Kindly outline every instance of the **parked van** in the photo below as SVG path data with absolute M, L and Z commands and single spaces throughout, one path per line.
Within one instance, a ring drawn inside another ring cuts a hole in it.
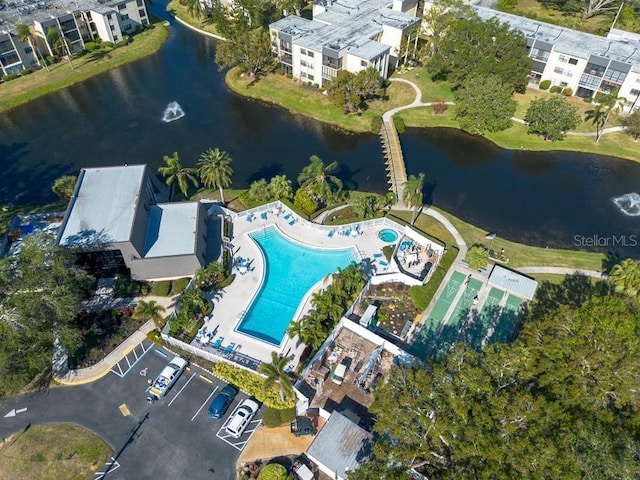
M 337 365 L 332 375 L 332 381 L 336 384 L 340 386 L 343 382 L 347 372 L 351 365 L 352 361 L 351 357 L 345 357 L 339 365 Z
M 241 436 L 259 409 L 259 404 L 253 400 L 249 399 L 246 399 L 238 405 L 230 417 L 226 426 L 226 432 L 233 437 L 237 438 Z

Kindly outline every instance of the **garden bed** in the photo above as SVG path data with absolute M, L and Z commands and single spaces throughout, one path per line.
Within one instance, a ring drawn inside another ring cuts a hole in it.
M 124 306 L 113 310 L 94 312 L 81 311 L 73 321 L 81 333 L 81 344 L 75 351 L 69 355 L 69 368 L 74 369 L 89 367 L 99 362 L 109 353 L 144 324 L 146 320 L 138 320 L 131 318 L 135 307 L 131 306 Z
M 398 337 L 403 337 L 406 333 L 406 331 L 420 313 L 413 302 L 411 296 L 411 286 L 397 282 L 392 282 L 379 285 L 372 285 L 369 291 L 366 295 L 362 304 L 363 309 L 372 304 L 378 305 L 378 309 L 376 314 L 377 324 L 376 326 Z

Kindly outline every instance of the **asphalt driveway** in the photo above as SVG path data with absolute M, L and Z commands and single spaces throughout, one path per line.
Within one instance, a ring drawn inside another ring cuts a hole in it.
M 250 436 L 250 432 L 230 443 L 219 432 L 230 413 L 245 396 L 240 393 L 222 420 L 212 420 L 207 415 L 208 405 L 224 384 L 196 367 L 186 370 L 167 395 L 151 406 L 146 402 L 146 392 L 149 382 L 162 370 L 172 355 L 148 344 L 148 350 L 137 362 L 124 360 L 114 368 L 114 372 L 91 384 L 71 387 L 56 387 L 46 391 L 5 399 L 0 408 L 0 437 L 5 437 L 35 424 L 71 422 L 79 424 L 97 433 L 114 449 L 115 463 L 102 469 L 104 479 L 173 479 L 177 478 L 235 480 L 235 464 L 242 448 Z M 262 408 L 255 420 L 261 419 Z

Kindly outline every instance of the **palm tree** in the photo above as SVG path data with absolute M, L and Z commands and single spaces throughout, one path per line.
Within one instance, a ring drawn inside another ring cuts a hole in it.
M 169 200 L 172 199 L 174 191 L 174 184 L 177 184 L 184 197 L 187 197 L 188 183 L 191 182 L 196 187 L 198 187 L 198 181 L 195 175 L 197 172 L 195 168 L 187 167 L 183 167 L 179 159 L 178 152 L 174 152 L 172 157 L 165 155 L 163 159 L 166 165 L 158 168 L 158 172 L 166 178 L 166 184 L 170 187 L 169 196 Z
M 469 249 L 467 253 L 466 260 L 470 267 L 475 270 L 486 267 L 488 262 L 489 254 L 488 250 L 484 246 L 480 245 L 474 245 Z
M 195 274 L 196 280 L 198 287 L 206 289 L 208 287 L 215 285 L 218 281 L 221 275 L 225 273 L 224 267 L 221 263 L 214 261 L 205 266 L 198 269 Z
M 186 4 L 188 12 L 191 16 L 200 20 L 204 13 L 204 8 L 201 0 L 186 0 Z
M 334 325 L 338 322 L 345 310 L 343 303 L 342 298 L 335 294 L 333 289 L 325 289 L 327 290 L 312 293 L 311 302 L 312 306 L 322 315 L 320 316 L 328 317 Z
M 265 391 L 277 384 L 281 401 L 284 404 L 286 397 L 294 396 L 294 391 L 293 386 L 286 371 L 286 368 L 292 357 L 279 357 L 276 351 L 272 351 L 271 356 L 272 360 L 270 364 L 264 363 L 258 367 L 258 372 L 267 375 L 264 384 Z
M 333 275 L 333 285 L 337 292 L 344 292 L 347 298 L 353 297 L 353 295 L 361 290 L 367 281 L 367 276 L 360 264 L 351 263 L 344 269 L 338 268 L 338 272 Z
M 585 121 L 591 121 L 596 127 L 596 143 L 599 142 L 601 135 L 601 128 L 604 124 L 604 121 L 606 117 L 606 112 L 603 105 L 599 104 L 592 109 L 585 111 Z
M 158 329 L 161 325 L 161 323 L 164 318 L 162 314 L 165 311 L 164 307 L 153 300 L 148 301 L 140 300 L 136 306 L 135 310 L 132 316 L 135 319 L 144 319 L 153 320 Z
M 612 270 L 609 279 L 613 285 L 615 292 L 627 296 L 634 297 L 638 296 L 640 289 L 640 261 L 635 261 L 631 259 L 625 259 L 620 263 L 615 265 Z
M 181 305 L 182 309 L 188 312 L 192 315 L 197 315 L 204 312 L 207 308 L 209 302 L 202 296 L 202 292 L 197 287 L 192 289 L 186 289 L 183 293 L 178 302 Z
M 324 318 L 316 309 L 312 310 L 299 321 L 302 322 L 302 328 L 300 338 L 303 343 L 310 346 L 313 350 L 317 350 L 324 342 L 328 334 L 328 332 L 323 323 Z
M 20 23 L 16 25 L 18 37 L 21 42 L 27 42 L 30 46 L 32 50 L 36 53 L 36 57 L 41 63 L 48 72 L 50 72 L 47 63 L 41 53 L 37 45 L 33 34 L 30 29 L 28 25 L 24 23 Z
M 285 198 L 286 199 L 293 197 L 293 191 L 292 187 L 291 182 L 285 175 L 276 175 L 270 180 L 269 187 L 273 199 L 277 200 Z
M 69 64 L 72 70 L 74 69 L 73 64 L 71 58 L 70 43 L 71 43 L 69 39 L 63 35 L 61 35 L 59 31 L 53 27 L 49 27 L 46 34 L 46 39 L 48 43 L 52 49 L 60 57 L 66 54 Z
M 215 148 L 216 149 L 209 149 L 202 153 L 198 162 L 198 172 L 203 185 L 209 188 L 219 188 L 222 203 L 225 204 L 224 193 L 223 188 L 229 187 L 232 183 L 231 179 L 234 172 L 231 166 L 232 159 L 228 153 Z
M 604 129 L 609 120 L 611 114 L 620 112 L 624 106 L 626 101 L 626 98 L 618 96 L 619 90 L 620 89 L 616 89 L 611 92 L 603 96 L 600 100 L 600 104 L 605 107 L 606 115 L 603 122 L 602 128 Z M 598 137 L 597 141 L 600 139 Z
M 421 209 L 423 204 L 423 195 L 422 191 L 424 186 L 425 173 L 420 173 L 417 177 L 413 175 L 409 176 L 403 190 L 402 195 L 403 202 L 410 208 L 415 208 L 414 213 L 412 216 L 411 225 L 416 221 L 419 214 L 419 209 Z
M 335 161 L 327 165 L 316 155 L 311 155 L 309 165 L 305 166 L 298 177 L 298 182 L 302 188 L 307 188 L 314 193 L 317 199 L 326 204 L 333 200 L 336 194 L 342 190 L 343 184 L 339 178 L 329 174 L 338 168 L 339 164 Z

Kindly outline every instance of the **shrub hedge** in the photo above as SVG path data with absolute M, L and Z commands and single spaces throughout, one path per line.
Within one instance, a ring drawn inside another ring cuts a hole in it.
M 171 284 L 171 289 L 170 291 L 172 296 L 175 295 L 182 293 L 184 291 L 190 280 L 190 278 L 188 277 L 184 277 L 172 281 Z
M 402 134 L 405 132 L 406 128 L 405 123 L 402 117 L 398 115 L 394 115 L 393 118 L 393 122 L 398 134 Z
M 288 480 L 290 477 L 287 470 L 283 465 L 276 463 L 272 463 L 263 467 L 260 471 L 258 475 L 257 480 Z
M 158 281 L 153 283 L 152 293 L 157 296 L 169 296 L 171 289 L 171 281 Z
M 255 398 L 266 406 L 277 409 L 284 409 L 294 407 L 294 399 L 285 399 L 284 403 L 281 401 L 277 386 L 274 385 L 271 389 L 265 391 L 265 378 L 257 374 L 236 366 L 222 362 L 215 364 L 212 370 L 215 375 L 236 386 Z
M 549 93 L 561 93 L 563 89 L 563 88 L 557 85 L 555 85 L 551 87 L 549 91 L 551 92 Z
M 540 82 L 539 87 L 542 90 L 548 90 L 551 85 L 551 81 L 549 80 L 544 80 Z
M 296 415 L 295 407 L 285 409 L 281 409 L 267 408 L 263 416 L 262 421 L 264 425 L 268 428 L 274 428 L 284 424 L 292 422 L 295 419 Z
M 382 118 L 379 116 L 373 116 L 371 120 L 371 132 L 375 134 L 379 134 L 381 130 L 382 126 Z

